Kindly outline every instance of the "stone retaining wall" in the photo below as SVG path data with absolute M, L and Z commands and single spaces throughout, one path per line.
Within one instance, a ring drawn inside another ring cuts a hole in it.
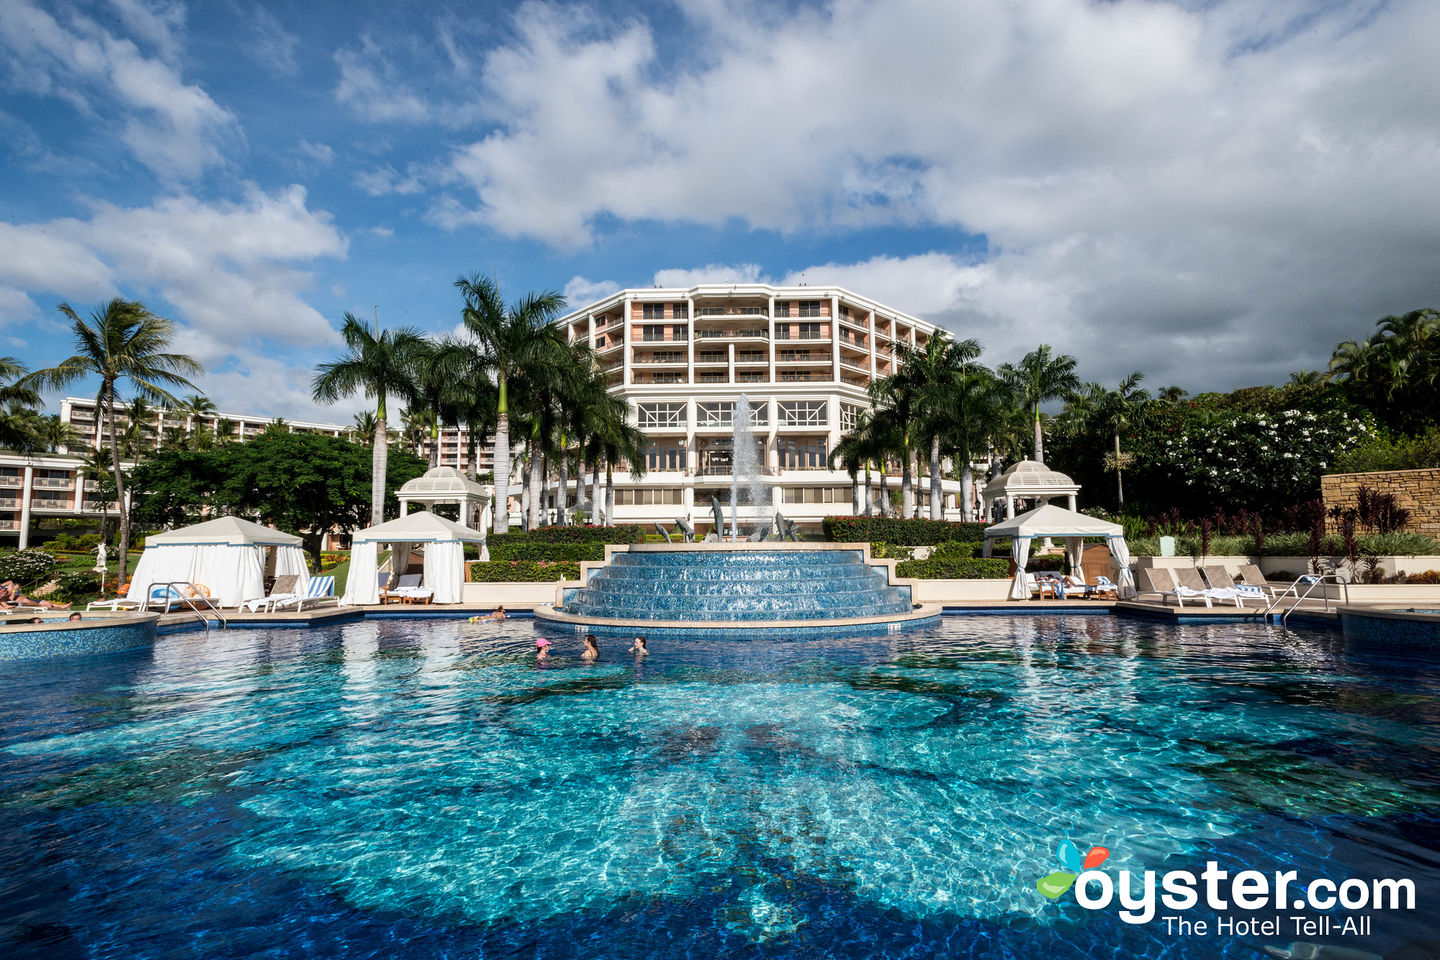
M 1406 529 L 1440 538 L 1440 469 L 1426 469 L 1327 475 L 1321 478 L 1321 492 L 1327 514 L 1335 506 L 1343 510 L 1357 506 L 1359 488 L 1365 486 L 1376 492 L 1394 494 L 1398 506 L 1411 511 L 1411 518 Z

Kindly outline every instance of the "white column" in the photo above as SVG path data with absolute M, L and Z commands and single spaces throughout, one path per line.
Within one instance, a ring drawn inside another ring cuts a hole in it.
M 1075 493 L 1070 493 L 1068 496 L 1068 509 L 1073 512 L 1077 512 L 1077 497 Z
M 830 327 L 831 350 L 832 356 L 832 382 L 840 383 L 839 324 L 839 296 L 831 296 L 830 301 L 831 308 Z
M 31 516 L 31 502 L 33 482 L 33 467 L 27 463 L 24 469 L 21 491 L 21 511 L 19 525 L 19 550 L 28 548 L 29 531 Z
M 1015 515 L 1014 498 L 1007 494 L 1006 497 L 1006 519 L 1012 519 Z
M 627 296 L 622 302 L 621 306 L 622 314 L 621 323 L 623 375 L 622 381 L 627 387 L 632 383 L 631 324 L 632 300 Z

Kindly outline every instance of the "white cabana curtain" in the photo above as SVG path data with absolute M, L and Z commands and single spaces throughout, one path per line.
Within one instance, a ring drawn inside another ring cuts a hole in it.
M 433 591 L 433 601 L 438 604 L 458 603 L 461 599 L 463 578 L 464 548 L 460 541 L 438 541 L 429 543 L 425 547 L 423 565 L 423 579 L 426 586 Z
M 1117 592 L 1122 599 L 1134 599 L 1138 594 L 1136 588 L 1133 574 L 1130 568 L 1130 554 L 1124 537 L 1112 537 L 1108 539 L 1109 549 L 1117 567 Z
M 1066 558 L 1072 575 L 1084 582 L 1086 578 L 1082 563 L 1084 546 L 1082 537 L 1066 537 L 1065 543 Z
M 152 585 L 189 583 L 204 586 L 214 600 L 222 606 L 237 606 L 244 601 L 264 596 L 264 546 L 249 544 L 174 544 L 147 547 L 136 567 L 127 599 L 145 600 Z
M 1021 600 L 1029 598 L 1031 592 L 1029 587 L 1025 568 L 1028 561 L 1031 545 L 1031 538 L 1027 536 L 1018 536 L 1012 539 L 1012 557 L 1017 567 L 1015 578 L 1009 595 L 1011 600 Z
M 371 541 L 355 543 L 350 553 L 351 558 L 345 593 L 340 601 L 342 605 L 371 605 L 379 602 L 379 595 L 377 579 L 378 569 L 378 543 Z
M 298 577 L 294 593 L 303 593 L 307 590 L 310 577 L 305 553 L 302 547 L 298 546 L 281 545 L 275 548 L 276 552 L 275 574 L 277 577 L 294 575 Z

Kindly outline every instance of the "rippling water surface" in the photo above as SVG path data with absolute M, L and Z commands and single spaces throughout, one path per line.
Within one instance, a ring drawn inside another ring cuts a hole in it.
M 593 666 L 561 639 L 556 662 L 536 667 L 531 622 L 375 621 L 307 631 L 241 631 L 163 637 L 152 652 L 0 667 L 0 955 L 11 957 L 1004 957 L 1008 958 L 1257 957 L 1256 947 L 1292 937 L 1170 937 L 1161 924 L 1133 926 L 1035 891 L 1064 839 L 1111 848 L 1107 869 L 1296 869 L 1301 877 L 1413 877 L 1421 909 L 1376 915 L 1371 936 L 1335 941 L 1379 951 L 1439 936 L 1431 918 L 1440 914 L 1440 672 L 1424 661 L 1345 648 L 1334 634 L 1231 625 L 1177 626 L 1082 616 L 948 618 L 932 632 L 871 640 L 659 643 L 643 663 L 613 647 Z

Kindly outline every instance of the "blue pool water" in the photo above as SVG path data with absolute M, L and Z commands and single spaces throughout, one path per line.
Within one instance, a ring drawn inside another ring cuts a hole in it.
M 1413 877 L 1421 896 L 1417 911 L 1375 913 L 1371 935 L 1331 941 L 1381 951 L 1440 936 L 1440 673 L 1426 660 L 1345 648 L 1337 634 L 1229 624 L 1183 626 L 1095 617 L 950 617 L 930 632 L 830 641 L 657 642 L 644 663 L 607 644 L 601 664 L 581 665 L 576 640 L 559 640 L 556 662 L 535 666 L 532 622 L 365 621 L 327 628 L 162 636 L 151 651 L 0 666 L 0 955 L 8 958 L 459 957 L 1254 958 L 1256 947 L 1293 937 L 1174 936 L 1036 893 L 1063 839 L 1113 850 L 1105 869 L 1296 869 L 1302 878 Z

